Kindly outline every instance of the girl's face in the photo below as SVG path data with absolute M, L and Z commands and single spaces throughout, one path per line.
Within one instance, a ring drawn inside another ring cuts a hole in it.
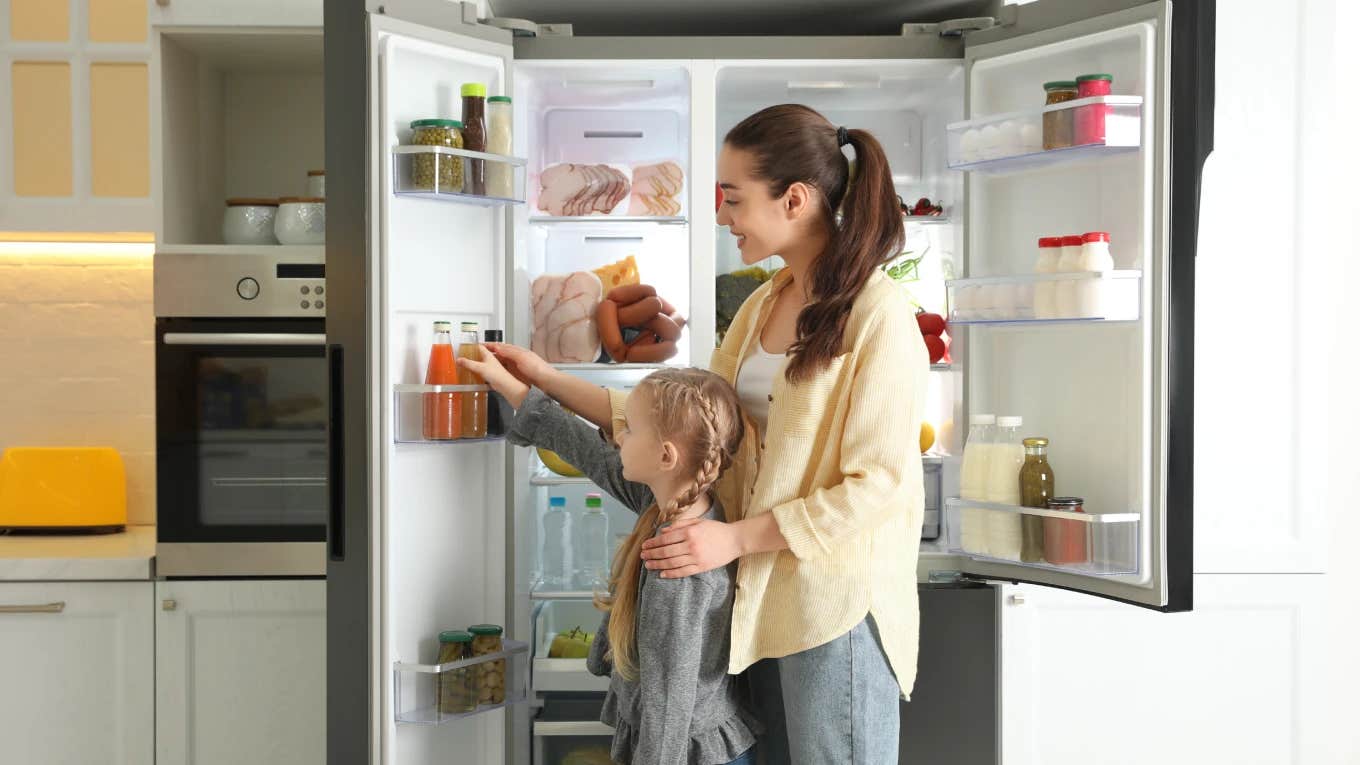
M 743 263 L 752 265 L 787 250 L 787 245 L 797 234 L 798 209 L 791 206 L 791 197 L 807 193 L 802 184 L 794 184 L 780 197 L 772 197 L 767 182 L 754 176 L 752 171 L 754 160 L 750 152 L 724 145 L 720 152 L 717 169 L 724 199 L 717 215 L 717 224 L 725 226 L 736 236 Z
M 625 408 L 625 425 L 615 435 L 616 442 L 619 446 L 624 478 L 631 481 L 653 485 L 673 474 L 678 469 L 678 450 L 674 444 L 660 437 L 656 430 L 652 409 L 652 391 L 643 388 L 628 397 Z

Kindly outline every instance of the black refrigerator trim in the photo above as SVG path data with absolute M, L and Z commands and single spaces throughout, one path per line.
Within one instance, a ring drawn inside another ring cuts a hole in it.
M 376 694 L 371 671 L 373 650 L 370 533 L 367 397 L 370 391 L 364 372 L 373 349 L 367 330 L 369 256 L 369 223 L 376 212 L 369 209 L 369 134 L 369 21 L 365 3 L 360 0 L 324 0 L 324 61 L 325 167 L 328 175 L 326 250 L 328 305 L 326 331 L 332 357 L 327 361 L 343 378 L 331 381 L 343 394 L 332 411 L 341 432 L 330 434 L 333 444 L 341 446 L 341 474 L 330 479 L 337 505 L 331 508 L 330 549 L 327 557 L 326 758 L 332 765 L 368 763 L 373 747 L 371 705 Z M 333 555 L 338 540 L 343 540 L 343 555 Z M 343 347 L 343 362 L 333 354 L 338 347 Z

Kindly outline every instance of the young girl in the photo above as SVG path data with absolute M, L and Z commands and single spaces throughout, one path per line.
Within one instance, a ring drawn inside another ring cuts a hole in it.
M 608 595 L 597 599 L 596 605 L 606 612 L 586 664 L 594 675 L 613 675 L 600 720 L 615 728 L 611 759 L 623 765 L 751 765 L 757 724 L 739 702 L 733 676 L 727 675 L 734 582 L 727 566 L 686 578 L 664 579 L 642 568 L 641 545 L 671 522 L 686 519 L 722 520 L 724 514 L 709 490 L 729 464 L 742 439 L 744 422 L 735 390 L 717 375 L 700 369 L 666 369 L 652 373 L 635 388 L 625 408 L 625 424 L 615 432 L 618 449 L 611 448 L 600 433 L 509 373 L 491 353 L 483 352 L 481 362 L 459 358 L 458 364 L 478 373 L 517 410 L 507 433 L 511 443 L 549 448 L 583 472 L 602 489 L 639 514 L 637 524 L 614 561 Z

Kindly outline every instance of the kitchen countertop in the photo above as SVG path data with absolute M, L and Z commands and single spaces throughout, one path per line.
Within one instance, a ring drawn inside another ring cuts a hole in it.
M 70 535 L 0 535 L 0 581 L 151 580 L 156 541 L 155 525 L 130 526 L 122 533 L 78 536 Z

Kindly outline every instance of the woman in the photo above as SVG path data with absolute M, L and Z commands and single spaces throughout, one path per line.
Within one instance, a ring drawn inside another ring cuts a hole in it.
M 767 731 L 758 748 L 765 763 L 829 764 L 898 762 L 898 698 L 909 693 L 915 678 L 918 630 L 916 565 L 923 508 L 923 481 L 917 441 L 923 414 L 928 362 L 908 298 L 880 269 L 904 244 L 901 216 L 885 153 L 869 132 L 835 127 L 808 106 L 780 105 L 753 114 L 728 133 L 717 164 L 725 199 L 717 221 L 736 235 L 743 260 L 750 265 L 778 253 L 787 265 L 745 301 L 711 361 L 712 370 L 735 385 L 755 428 L 717 489 L 732 523 L 685 520 L 643 545 L 644 565 L 666 577 L 689 576 L 739 560 L 729 672 L 750 670 L 754 707 Z M 555 372 L 529 353 L 501 346 L 499 352 L 541 388 L 598 425 L 617 420 L 627 396 Z M 845 145 L 854 151 L 856 176 L 851 184 Z

